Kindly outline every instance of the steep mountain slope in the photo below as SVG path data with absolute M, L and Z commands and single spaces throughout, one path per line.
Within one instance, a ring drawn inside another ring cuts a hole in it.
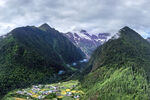
M 106 42 L 107 38 L 110 36 L 109 33 L 100 33 L 97 35 L 90 35 L 86 30 L 82 30 L 78 33 L 73 33 L 69 32 L 65 34 L 64 35 L 78 47 L 85 53 L 87 57 L 90 57 L 92 53 L 97 47 L 101 45 L 105 42 Z
M 66 66 L 67 63 L 72 63 L 76 61 L 81 60 L 84 58 L 83 54 L 80 49 L 76 48 L 69 40 L 60 33 L 54 29 L 50 28 L 47 24 L 44 24 L 38 28 L 33 26 L 30 26 L 17 28 L 13 30 L 5 36 L 1 37 L 0 42 L 0 94 L 2 95 L 6 93 L 10 90 L 18 88 L 22 88 L 28 86 L 32 84 L 49 83 L 54 82 L 61 79 L 67 75 L 70 74 L 71 69 Z M 65 72 L 65 74 L 60 76 L 58 75 L 59 71 L 61 71 Z
M 83 78 L 85 79 L 83 80 L 82 81 L 82 88 L 86 91 L 86 95 L 82 98 L 86 100 L 88 99 L 93 100 L 145 100 L 149 100 L 150 98 L 149 80 L 150 78 L 150 44 L 137 33 L 133 30 L 128 27 L 124 27 L 124 28 L 120 30 L 118 34 L 120 36 L 117 39 L 113 38 L 107 42 L 103 45 L 97 48 L 97 49 L 92 56 L 87 67 L 86 72 L 91 72 Z

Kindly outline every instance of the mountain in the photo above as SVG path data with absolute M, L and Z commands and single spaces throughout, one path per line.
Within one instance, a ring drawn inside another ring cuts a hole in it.
M 150 42 L 150 37 L 149 38 L 148 36 L 147 41 Z
M 60 80 L 67 76 L 72 74 L 72 71 L 70 67 L 67 67 L 67 64 L 70 63 L 84 59 L 84 53 L 65 37 L 64 38 L 63 34 L 52 28 L 47 24 L 44 24 L 39 27 L 30 26 L 22 27 L 17 28 L 13 30 L 6 35 L 0 37 L 0 94 L 2 95 L 13 89 L 26 87 L 33 84 L 41 84 L 54 82 L 58 80 Z M 65 73 L 62 76 L 62 73 L 60 75 L 60 71 L 61 72 Z
M 104 44 L 96 49 L 89 62 L 85 72 L 88 73 L 88 74 L 81 78 L 81 85 L 83 90 L 86 91 L 85 95 L 82 100 L 149 100 L 150 98 L 150 90 L 149 86 L 150 74 L 150 44 L 136 32 L 128 27 L 124 27 L 118 32 L 117 37 L 119 38 L 114 37 Z
M 78 33 L 73 33 L 69 32 L 65 34 L 64 35 L 74 44 L 78 47 L 85 53 L 88 58 L 90 57 L 92 53 L 97 47 L 101 45 L 105 42 L 106 42 L 107 38 L 111 35 L 108 33 L 100 33 L 97 35 L 93 35 L 95 34 L 90 35 L 86 30 L 82 30 Z

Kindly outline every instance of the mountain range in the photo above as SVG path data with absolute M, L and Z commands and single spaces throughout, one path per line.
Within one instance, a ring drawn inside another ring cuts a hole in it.
M 85 30 L 81 30 L 80 32 L 74 32 L 76 33 L 69 32 L 63 35 L 65 36 L 75 45 L 78 47 L 86 54 L 87 58 L 89 58 L 92 54 L 93 51 L 99 46 L 106 42 L 107 40 L 110 36 L 110 34 L 108 33 L 100 33 L 96 35 L 89 33 Z
M 0 37 L 0 97 L 8 93 L 6 96 L 6 98 L 10 96 L 9 91 L 14 90 L 20 88 L 30 87 L 32 85 L 44 84 L 58 82 L 59 85 L 62 81 L 78 79 L 80 83 L 74 89 L 78 88 L 78 89 L 82 90 L 84 95 L 81 96 L 81 100 L 149 100 L 150 98 L 150 58 L 150 44 L 149 42 L 150 38 L 145 39 L 136 32 L 127 26 L 121 29 L 109 40 L 110 34 L 108 33 L 99 33 L 98 35 L 94 35 L 89 33 L 85 30 L 81 30 L 80 32 L 73 33 L 69 32 L 64 34 L 56 30 L 45 23 L 40 26 L 41 27 L 29 26 L 16 28 L 7 34 Z M 89 61 L 84 58 L 90 58 Z M 57 95 L 60 96 L 60 94 Z

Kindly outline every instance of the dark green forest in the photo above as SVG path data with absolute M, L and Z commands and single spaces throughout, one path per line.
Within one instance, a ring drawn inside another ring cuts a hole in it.
M 84 58 L 84 55 L 80 49 L 76 47 L 65 37 L 61 33 L 47 25 L 48 24 L 43 24 L 42 26 L 38 27 L 30 26 L 24 27 L 20 27 L 13 30 L 5 36 L 5 38 L 0 37 L 0 94 L 3 95 L 7 93 L 8 91 L 13 90 L 18 88 L 22 88 L 35 84 L 41 84 L 56 82 L 63 79 L 67 76 L 72 74 L 73 73 L 72 69 L 66 66 L 66 64 L 75 62 Z M 59 76 L 58 73 L 61 69 L 62 70 L 66 73 L 63 75 Z
M 96 50 L 93 54 L 84 72 L 87 74 L 81 79 L 82 90 L 86 91 L 86 95 L 82 98 L 85 100 L 89 100 L 87 99 L 94 100 L 149 100 L 150 98 L 150 90 L 149 85 L 150 73 L 150 44 L 144 39 L 136 32 L 128 27 L 124 27 L 124 28 L 120 30 L 118 34 L 119 38 L 114 37 L 107 42 Z

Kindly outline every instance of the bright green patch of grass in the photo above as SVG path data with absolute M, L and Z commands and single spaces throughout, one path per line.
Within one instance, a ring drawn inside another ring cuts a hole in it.
M 62 82 L 51 84 L 41 85 L 37 85 L 39 89 L 37 93 L 36 92 L 35 94 L 33 90 L 36 88 L 32 87 L 24 89 L 17 90 L 9 92 L 4 98 L 4 100 L 5 100 L 17 97 L 19 98 L 26 99 L 28 96 L 31 100 L 32 99 L 38 100 L 38 97 L 42 95 L 42 97 L 43 95 L 45 99 L 50 99 L 59 98 L 61 100 L 75 100 L 74 96 L 80 95 L 79 96 L 81 97 L 84 93 L 84 92 L 78 89 L 78 88 L 79 81 L 77 80 L 69 80 L 71 81 Z M 43 94 L 45 91 L 56 90 L 48 87 L 52 87 L 50 86 L 57 87 L 56 91 L 57 89 L 58 91 L 56 92 L 47 94 Z M 17 91 L 24 91 L 28 92 L 26 93 L 24 94 L 18 94 Z M 33 93 L 32 94 L 31 96 L 27 95 L 27 94 L 28 93 Z M 71 96 L 66 95 L 68 94 L 69 91 L 71 94 Z

